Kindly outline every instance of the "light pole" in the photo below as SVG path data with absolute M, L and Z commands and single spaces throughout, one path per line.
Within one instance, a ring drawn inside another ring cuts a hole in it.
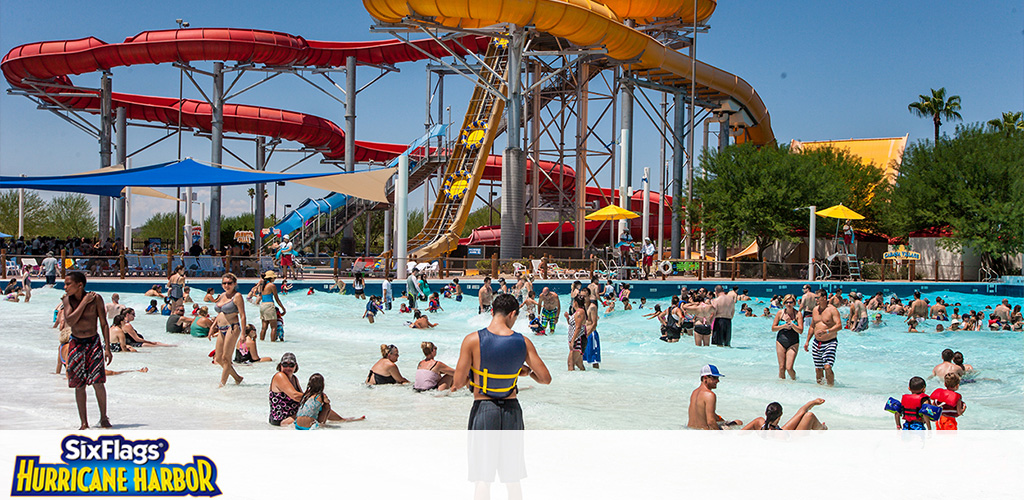
M 177 159 L 180 160 L 182 155 L 181 123 L 182 119 L 183 81 L 183 68 L 179 67 L 179 93 L 177 139 Z M 191 239 L 191 229 L 192 219 L 191 215 L 192 201 L 192 189 L 190 186 L 187 190 L 188 203 L 187 208 L 187 226 L 186 231 L 188 234 L 184 236 L 183 242 Z M 175 234 L 175 247 L 178 247 L 178 232 L 180 228 L 181 208 L 181 188 L 177 187 L 177 194 L 176 211 Z M 175 20 L 179 30 L 188 28 L 191 24 L 179 18 Z

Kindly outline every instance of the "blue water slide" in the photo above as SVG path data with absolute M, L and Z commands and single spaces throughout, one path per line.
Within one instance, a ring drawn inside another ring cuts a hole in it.
M 317 200 L 307 198 L 296 208 L 284 216 L 280 222 L 271 229 L 279 231 L 283 234 L 289 234 L 301 228 L 307 221 L 311 221 L 321 214 L 328 214 L 345 206 L 350 196 L 338 193 L 332 193 L 328 196 Z M 435 124 L 425 134 L 409 145 L 403 154 L 409 154 L 423 147 L 432 139 L 438 137 L 444 137 L 447 129 L 447 124 Z M 389 162 L 388 167 L 395 167 L 398 163 L 398 157 Z M 410 161 L 410 172 L 414 171 L 416 166 L 414 161 Z

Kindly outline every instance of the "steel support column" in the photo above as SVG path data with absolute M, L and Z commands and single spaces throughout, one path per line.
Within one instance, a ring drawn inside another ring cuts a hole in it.
M 127 121 L 126 108 L 122 107 L 118 107 L 116 111 L 116 138 L 117 164 L 126 168 L 127 151 L 126 147 L 126 131 Z M 114 221 L 115 239 L 120 238 L 125 246 L 130 249 L 130 235 L 125 235 L 125 213 L 127 192 L 117 199 L 114 209 Z
M 518 27 L 513 33 L 509 48 L 508 79 L 507 128 L 507 146 L 503 155 L 501 211 L 501 233 L 500 255 L 501 259 L 516 259 L 521 258 L 524 232 L 525 157 L 523 153 L 521 132 L 523 109 L 521 79 L 523 46 L 525 31 Z
M 541 114 L 541 88 L 538 84 L 541 78 L 541 64 L 536 60 L 533 65 L 532 85 L 536 86 L 531 99 L 531 116 L 530 121 L 531 129 L 530 138 L 533 166 L 531 173 L 530 239 L 530 247 L 539 247 L 539 236 L 540 192 L 539 186 L 540 182 L 540 166 Z
M 666 192 L 667 163 L 666 158 L 666 137 L 668 136 L 667 109 L 668 105 L 667 100 L 667 94 L 662 91 L 660 104 L 661 134 L 659 141 L 659 175 L 660 183 L 657 234 L 657 241 L 658 259 L 661 260 L 664 250 L 663 246 L 664 240 L 663 233 Z
M 262 245 L 263 238 L 262 233 L 265 216 L 265 183 L 260 183 L 255 185 L 254 222 L 255 238 L 257 249 L 257 254 Z M 266 167 L 266 157 L 265 138 L 262 136 L 257 136 L 255 140 L 256 144 L 256 149 L 255 166 L 257 171 L 264 171 Z
M 215 62 L 213 66 L 213 79 L 211 131 L 211 162 L 215 168 L 221 168 L 223 149 L 223 111 L 224 101 L 223 97 L 224 85 L 224 62 Z M 220 233 L 221 227 L 221 186 L 211 186 L 208 232 L 209 244 L 219 251 L 221 243 Z M 189 247 L 191 244 L 191 235 L 186 235 L 185 240 Z
M 345 168 L 347 172 L 353 172 L 355 168 L 355 144 L 356 96 L 357 92 L 356 83 L 356 59 L 353 55 L 346 58 L 346 74 L 345 95 L 346 99 L 345 110 Z M 353 228 L 353 224 L 349 223 L 343 230 L 343 238 L 351 240 L 354 238 Z
M 619 169 L 619 206 L 627 210 L 631 210 L 630 201 L 631 194 L 627 191 L 632 179 L 633 135 L 633 85 L 629 79 L 629 73 L 625 72 L 623 76 L 623 83 L 621 87 L 621 122 L 620 151 L 621 155 Z M 618 226 L 619 234 L 627 231 L 631 222 L 627 220 L 620 220 Z
M 106 168 L 111 166 L 111 105 L 111 81 L 109 72 L 105 71 L 101 75 L 100 98 L 100 132 L 99 136 L 100 156 L 100 168 Z M 100 195 L 98 207 L 98 231 L 100 241 L 106 241 L 110 236 L 111 202 L 110 197 Z
M 587 153 L 587 141 L 589 134 L 588 124 L 589 90 L 589 76 L 590 66 L 584 62 L 579 62 L 576 80 L 576 163 L 575 209 L 574 232 L 575 247 L 586 248 L 585 218 L 586 212 L 586 203 L 585 190 L 589 171 Z
M 721 116 L 719 134 L 719 153 L 723 152 L 729 145 L 729 137 L 730 129 L 729 125 L 730 117 L 730 113 L 722 113 Z M 716 259 L 719 261 L 725 261 L 727 256 L 727 250 L 725 245 L 719 240 L 717 246 L 717 252 Z
M 394 193 L 396 225 L 395 252 L 396 277 L 400 280 L 407 278 L 408 271 L 407 267 L 408 235 L 408 191 L 409 159 L 408 155 L 401 155 L 399 159 L 397 180 Z
M 683 167 L 685 160 L 685 152 L 683 148 L 683 136 L 685 125 L 685 102 L 683 93 L 675 93 L 673 106 L 674 114 L 672 135 L 673 141 L 672 172 L 673 176 L 672 195 L 673 199 L 671 237 L 671 258 L 680 258 L 680 253 L 682 217 L 682 204 Z M 687 254 L 686 258 L 691 257 Z

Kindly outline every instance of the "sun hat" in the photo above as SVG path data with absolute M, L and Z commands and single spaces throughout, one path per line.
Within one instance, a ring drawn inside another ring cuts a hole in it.
M 723 376 L 715 365 L 708 364 L 702 367 L 700 373 L 700 377 L 706 376 L 710 376 L 718 378 Z
M 274 279 L 278 277 L 278 276 L 275 271 L 271 270 L 269 270 L 264 273 L 264 278 L 267 279 Z

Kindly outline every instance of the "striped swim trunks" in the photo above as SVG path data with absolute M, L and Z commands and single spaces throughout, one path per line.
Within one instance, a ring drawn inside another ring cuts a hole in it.
M 814 363 L 816 369 L 823 369 L 826 365 L 830 366 L 834 366 L 835 356 L 838 340 L 834 339 L 822 342 L 815 339 L 812 348 L 812 355 Z
M 106 382 L 104 350 L 102 341 L 98 334 L 88 338 L 71 337 L 69 344 L 67 366 L 68 382 L 69 388 L 74 388 Z

